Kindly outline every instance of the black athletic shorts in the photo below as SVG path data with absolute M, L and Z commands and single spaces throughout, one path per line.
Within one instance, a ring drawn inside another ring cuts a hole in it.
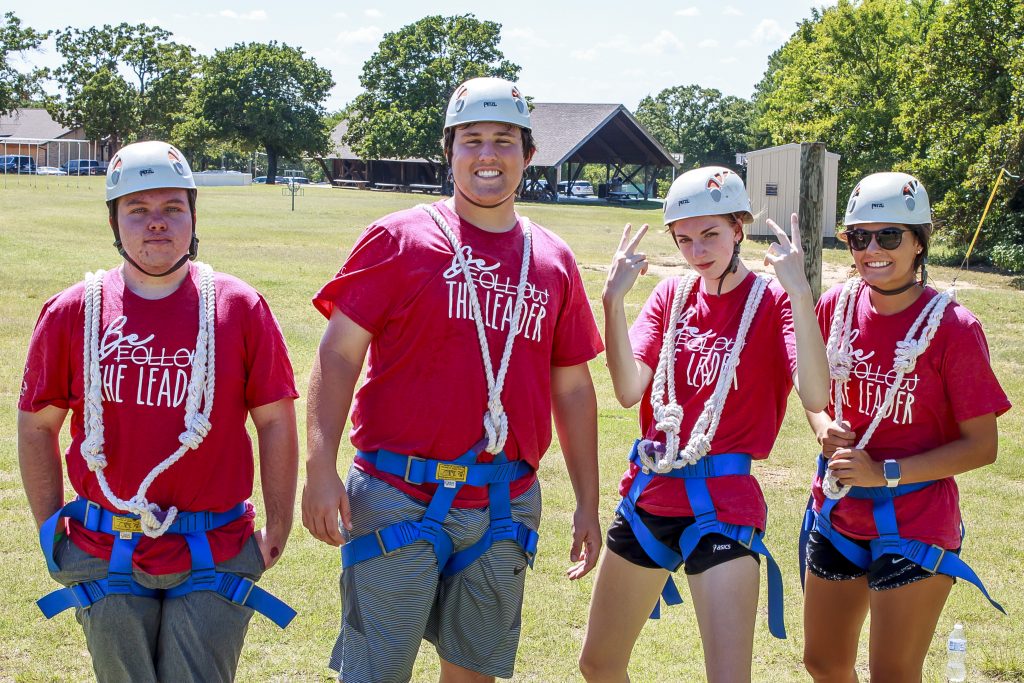
M 851 580 L 866 575 L 869 588 L 878 591 L 894 589 L 935 575 L 905 557 L 889 554 L 883 555 L 874 560 L 866 571 L 851 562 L 844 556 L 818 531 L 811 531 L 806 550 L 807 569 L 818 578 L 833 581 Z M 846 538 L 865 549 L 869 549 L 869 541 Z M 956 549 L 953 553 L 959 554 L 960 550 Z
M 736 541 L 723 535 L 715 533 L 702 537 L 682 569 L 688 575 L 697 575 L 715 566 L 740 557 L 751 557 L 760 564 L 760 556 Z M 649 568 L 661 568 L 641 546 L 628 522 L 618 512 L 607 532 L 606 548 L 634 564 Z M 680 552 L 679 540 L 682 532 L 696 521 L 694 517 L 666 517 L 654 515 L 638 507 L 636 512 L 655 538 L 676 552 Z

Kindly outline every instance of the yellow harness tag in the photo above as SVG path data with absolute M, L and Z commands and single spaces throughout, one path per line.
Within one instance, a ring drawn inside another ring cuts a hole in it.
M 123 533 L 141 533 L 142 531 L 140 520 L 135 518 L 119 516 L 114 516 L 112 522 L 112 530 Z
M 468 467 L 460 465 L 440 463 L 436 467 L 436 478 L 448 482 L 466 482 L 468 474 Z

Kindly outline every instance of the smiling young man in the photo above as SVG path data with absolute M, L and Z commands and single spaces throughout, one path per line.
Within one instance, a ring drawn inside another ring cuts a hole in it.
M 74 606 L 100 681 L 231 681 L 234 675 L 247 627 L 254 608 L 284 626 L 295 613 L 253 583 L 281 557 L 291 525 L 297 475 L 297 436 L 293 403 L 297 394 L 283 336 L 265 300 L 244 282 L 197 262 L 195 184 L 185 157 L 167 142 L 144 142 L 126 146 L 115 156 L 105 181 L 110 223 L 123 264 L 119 268 L 87 274 L 86 280 L 56 295 L 44 305 L 31 340 L 19 404 L 19 459 L 25 490 L 52 577 L 66 586 L 39 601 L 47 618 Z M 254 531 L 252 445 L 245 426 L 251 416 L 257 432 L 266 527 Z M 68 478 L 78 497 L 65 506 L 59 435 L 71 410 L 71 443 L 65 454 Z
M 459 86 L 448 104 L 443 143 L 456 191 L 451 199 L 385 216 L 365 230 L 337 275 L 314 297 L 314 304 L 329 321 L 310 377 L 307 477 L 302 500 L 303 523 L 317 539 L 342 548 L 342 627 L 330 663 L 345 683 L 409 681 L 421 640 L 434 642 L 441 660 L 441 681 L 485 681 L 512 676 L 519 636 L 526 567 L 532 563 L 540 517 L 540 493 L 535 471 L 551 440 L 552 413 L 576 498 L 568 578 L 581 578 L 594 566 L 602 543 L 597 515 L 596 400 L 587 365 L 603 348 L 574 257 L 564 241 L 515 212 L 515 194 L 534 151 L 527 104 L 514 84 L 497 78 L 479 78 Z M 350 405 L 356 458 L 344 485 L 337 470 L 337 454 Z M 352 394 L 368 351 L 366 381 Z

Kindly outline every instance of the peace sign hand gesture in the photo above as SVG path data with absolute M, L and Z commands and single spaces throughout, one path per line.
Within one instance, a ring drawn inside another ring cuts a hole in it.
M 804 272 L 804 254 L 802 250 L 799 226 L 798 215 L 794 212 L 791 216 L 791 235 L 787 236 L 783 230 L 771 219 L 767 219 L 767 224 L 775 234 L 778 241 L 770 245 L 764 257 L 764 265 L 773 267 L 780 283 L 791 298 L 801 295 L 810 295 L 810 287 Z
M 642 225 L 631 240 L 631 224 L 626 224 L 618 246 L 610 267 L 602 296 L 604 300 L 621 300 L 627 292 L 631 290 L 639 276 L 646 273 L 648 269 L 646 254 L 636 252 L 637 247 L 648 229 L 648 224 Z

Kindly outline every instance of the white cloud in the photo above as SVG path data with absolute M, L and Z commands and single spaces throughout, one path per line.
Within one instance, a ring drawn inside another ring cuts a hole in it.
M 717 48 L 719 45 L 719 41 L 712 39 L 706 39 L 698 42 L 698 47 L 703 48 Z
M 230 19 L 237 19 L 247 21 L 265 21 L 267 18 L 267 13 L 263 10 L 254 10 L 240 14 L 230 9 L 224 9 L 218 13 L 220 17 Z
M 377 44 L 383 36 L 383 30 L 376 26 L 369 26 L 349 31 L 343 31 L 338 34 L 335 40 L 336 43 L 350 44 L 354 45 L 367 44 Z
M 383 13 L 379 10 L 374 8 L 365 9 L 363 13 L 366 17 L 374 19 L 383 17 Z
M 545 48 L 550 47 L 548 41 L 540 37 L 534 30 L 527 28 L 519 28 L 513 27 L 502 30 L 502 42 L 507 44 L 513 42 L 533 48 Z
M 661 30 L 649 44 L 651 49 L 641 51 L 652 52 L 659 55 L 679 53 L 685 49 L 682 43 L 674 34 L 666 30 Z
M 751 40 L 756 44 L 771 43 L 784 43 L 790 35 L 784 31 L 777 21 L 773 19 L 763 19 L 755 28 L 751 36 Z
M 744 16 L 744 13 L 742 11 L 731 5 L 727 5 L 723 10 L 723 15 L 728 16 Z
M 679 16 L 690 17 L 700 16 L 700 11 L 698 7 L 694 6 L 690 6 L 676 11 L 675 14 Z
M 651 38 L 646 40 L 631 39 L 621 35 L 614 36 L 611 40 L 605 41 L 588 48 L 573 50 L 569 56 L 578 61 L 591 62 L 606 58 L 610 55 L 651 56 L 662 56 L 679 54 L 685 51 L 685 46 L 674 34 L 666 30 L 662 30 Z

